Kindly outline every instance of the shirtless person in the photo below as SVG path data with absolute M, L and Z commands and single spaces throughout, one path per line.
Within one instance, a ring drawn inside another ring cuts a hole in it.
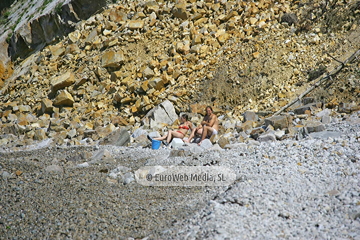
M 198 145 L 201 145 L 202 141 L 207 137 L 211 137 L 213 135 L 217 134 L 219 129 L 219 124 L 217 116 L 214 114 L 212 109 L 209 105 L 206 108 L 206 115 L 205 115 L 203 120 L 199 126 L 193 129 L 189 137 L 185 142 L 189 143 L 195 135 L 201 135 L 201 139 Z

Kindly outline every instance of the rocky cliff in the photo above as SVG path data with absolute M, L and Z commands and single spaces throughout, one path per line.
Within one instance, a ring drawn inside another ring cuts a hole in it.
M 6 2 L 2 8 L 0 31 L 4 33 L 0 35 L 0 42 L 2 46 L 0 53 L 1 58 L 0 63 L 0 80 L 8 78 L 11 73 L 12 64 L 10 60 L 23 59 L 33 53 L 42 49 L 49 44 L 58 42 L 62 37 L 73 31 L 76 22 L 82 19 L 86 19 L 106 5 L 106 2 L 75 0 L 60 1 L 58 0 L 43 0 L 35 2 L 22 0 L 20 1 Z
M 359 1 L 314 1 L 304 2 L 283 0 L 275 2 L 269 0 L 253 1 L 196 1 L 192 0 L 164 1 L 118 1 L 88 18 L 103 5 L 76 0 L 67 2 L 55 11 L 35 19 L 15 30 L 7 50 L 13 59 L 20 57 L 29 57 L 0 65 L 3 74 L 0 89 L 2 131 L 19 135 L 30 141 L 57 136 L 61 144 L 65 138 L 71 144 L 78 144 L 88 131 L 94 131 L 92 138 L 96 140 L 116 127 L 124 125 L 137 128 L 143 124 L 142 119 L 148 111 L 167 99 L 173 103 L 177 112 L 200 112 L 205 104 L 216 106 L 216 111 L 238 120 L 242 120 L 241 114 L 247 110 L 272 112 L 277 111 L 302 93 L 320 77 L 325 76 L 359 49 L 359 24 L 360 6 Z M 360 80 L 359 62 L 357 58 L 346 66 L 344 70 L 311 93 L 316 100 L 336 106 L 341 102 L 359 104 Z

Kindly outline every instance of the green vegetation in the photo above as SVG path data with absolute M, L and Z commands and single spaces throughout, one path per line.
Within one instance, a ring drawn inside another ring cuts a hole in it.
M 55 12 L 58 14 L 62 13 L 61 12 L 62 7 L 62 3 L 60 2 L 56 5 L 55 10 Z
M 1 25 L 5 24 L 8 20 L 9 17 L 11 13 L 8 9 L 5 9 L 1 11 L 0 18 L 0 25 Z
M 32 14 L 28 16 L 28 17 L 29 22 L 34 16 L 34 13 L 32 13 Z
M 10 43 L 12 35 L 13 35 L 12 31 L 11 33 L 9 33 L 6 39 L 6 42 L 9 43 Z
M 41 11 L 43 11 L 46 7 L 52 0 L 45 0 L 42 7 L 41 6 Z
M 6 11 L 3 16 L 4 18 L 8 18 L 10 15 L 11 14 L 10 11 Z
M 21 20 L 21 17 L 17 19 L 15 25 L 15 27 L 18 25 Z

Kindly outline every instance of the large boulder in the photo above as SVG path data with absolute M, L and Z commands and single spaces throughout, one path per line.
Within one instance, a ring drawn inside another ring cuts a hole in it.
M 74 102 L 74 100 L 72 96 L 68 91 L 64 90 L 57 95 L 53 103 L 54 106 L 65 106 L 72 107 Z
M 51 90 L 54 92 L 60 89 L 62 89 L 71 85 L 75 82 L 75 74 L 70 71 L 67 72 L 59 76 L 57 76 L 50 80 L 51 86 Z
M 168 100 L 166 100 L 148 112 L 145 116 L 143 120 L 143 122 L 147 122 L 150 126 L 150 128 L 160 128 L 165 124 L 170 125 L 174 123 L 178 118 L 178 116 L 175 111 L 175 109 L 172 103 Z
M 281 129 L 288 128 L 292 122 L 292 117 L 289 115 L 282 115 L 278 116 L 275 116 L 265 119 L 265 126 L 269 126 L 269 125 L 273 126 L 275 130 L 277 129 Z
M 102 56 L 101 62 L 103 67 L 117 67 L 121 65 L 123 63 L 124 59 L 124 55 L 122 51 L 121 50 L 116 52 L 115 51 L 111 51 L 105 52 Z
M 248 121 L 252 121 L 254 122 L 258 121 L 259 117 L 258 116 L 255 112 L 251 111 L 247 111 L 243 113 L 244 121 L 244 122 Z
M 107 145 L 122 146 L 126 146 L 130 141 L 130 135 L 126 129 L 125 128 L 121 128 L 112 132 L 104 138 L 100 139 L 99 144 L 100 145 Z
M 293 110 L 295 114 L 305 114 L 307 110 L 311 110 L 310 111 L 314 108 L 320 108 L 322 104 L 317 102 L 315 103 L 310 103 L 299 107 Z

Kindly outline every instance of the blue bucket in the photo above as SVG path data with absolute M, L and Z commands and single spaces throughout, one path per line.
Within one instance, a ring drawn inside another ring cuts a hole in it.
M 152 143 L 152 149 L 159 149 L 161 144 L 161 141 L 157 140 L 154 140 L 153 138 Z

